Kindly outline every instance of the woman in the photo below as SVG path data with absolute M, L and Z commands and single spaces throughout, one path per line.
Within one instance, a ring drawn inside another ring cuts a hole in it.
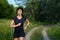
M 14 28 L 15 29 L 14 32 L 14 40 L 24 40 L 25 34 L 24 30 L 26 30 L 30 23 L 28 19 L 24 16 L 23 15 L 23 8 L 19 7 L 18 6 L 16 13 L 17 11 L 17 16 L 14 17 L 11 21 L 10 27 Z M 27 25 L 25 27 L 23 26 L 25 21 L 26 21 Z

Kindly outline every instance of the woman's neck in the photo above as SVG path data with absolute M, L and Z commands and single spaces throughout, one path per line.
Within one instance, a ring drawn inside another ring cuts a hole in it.
M 20 19 L 18 20 L 22 19 L 22 15 L 17 15 L 17 19 Z

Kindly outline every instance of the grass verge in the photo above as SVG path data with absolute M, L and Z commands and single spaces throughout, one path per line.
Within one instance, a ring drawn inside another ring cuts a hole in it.
M 51 26 L 47 31 L 48 35 L 50 36 L 51 40 L 60 40 L 60 24 L 56 24 L 58 25 Z

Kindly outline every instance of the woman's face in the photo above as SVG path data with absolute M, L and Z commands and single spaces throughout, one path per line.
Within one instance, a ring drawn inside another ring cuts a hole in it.
M 18 15 L 22 15 L 22 10 L 20 8 L 17 12 Z

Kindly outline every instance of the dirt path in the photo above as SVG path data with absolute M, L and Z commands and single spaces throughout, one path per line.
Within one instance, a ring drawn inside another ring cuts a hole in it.
M 30 30 L 32 31 L 28 32 L 29 33 L 25 36 L 25 40 L 30 40 L 30 37 L 35 30 L 39 28 L 40 27 L 36 27 L 32 29 Z
M 47 30 L 48 27 L 43 26 L 42 31 L 42 33 L 44 40 L 51 40 L 47 34 L 46 30 Z M 26 34 L 25 39 L 26 40 L 30 40 L 30 38 L 32 34 L 35 30 L 40 28 L 41 27 L 36 27 L 32 29 Z
M 49 27 L 44 27 L 42 31 L 42 33 L 44 40 L 51 40 L 47 34 L 47 32 L 46 32 L 48 28 Z

